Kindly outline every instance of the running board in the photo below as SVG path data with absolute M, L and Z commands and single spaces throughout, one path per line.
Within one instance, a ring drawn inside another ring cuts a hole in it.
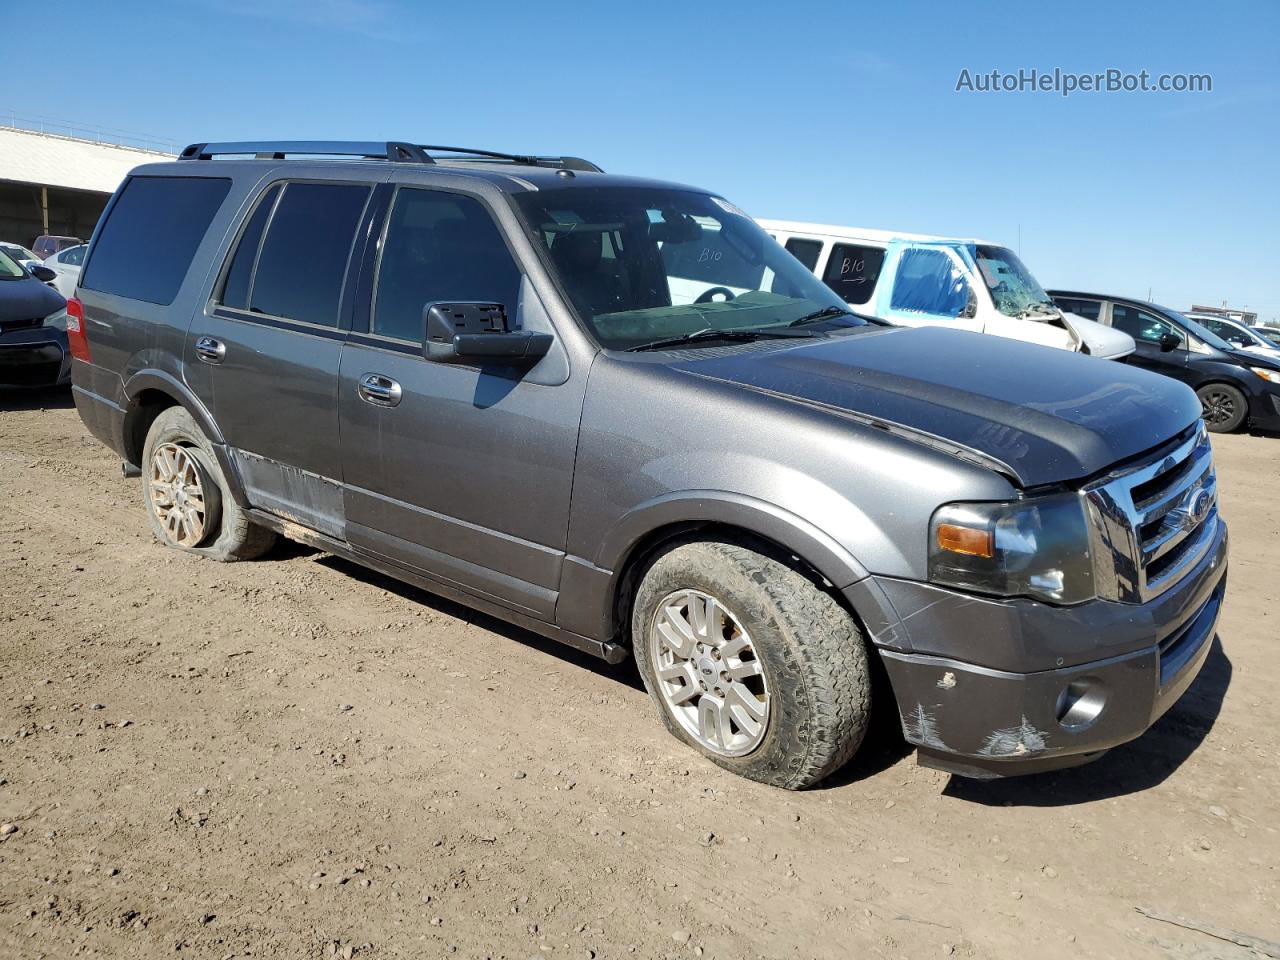
M 342 558 L 512 624 L 602 659 L 611 664 L 618 664 L 627 659 L 629 652 L 625 646 L 614 642 L 596 640 L 567 631 L 553 624 L 519 613 L 502 604 L 480 597 L 461 588 L 386 560 L 356 551 L 350 544 L 257 508 L 250 508 L 247 512 L 253 521 L 273 530 L 285 538 Z

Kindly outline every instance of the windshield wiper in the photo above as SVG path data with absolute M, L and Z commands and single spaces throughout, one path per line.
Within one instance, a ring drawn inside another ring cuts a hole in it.
M 787 327 L 795 327 L 816 322 L 838 316 L 846 316 L 853 317 L 857 315 L 852 312 L 837 306 L 828 306 L 804 315 L 788 323 Z
M 669 347 L 687 345 L 711 341 L 746 342 L 768 338 L 774 339 L 805 338 L 816 336 L 815 334 L 763 329 L 727 329 L 705 328 L 693 332 L 657 340 L 625 348 L 627 352 L 637 352 L 663 349 Z

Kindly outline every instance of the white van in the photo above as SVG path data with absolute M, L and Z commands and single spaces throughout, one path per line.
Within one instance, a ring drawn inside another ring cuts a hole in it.
M 1014 252 L 1005 247 L 972 240 L 788 221 L 762 219 L 757 222 L 858 312 L 907 326 L 947 326 L 1027 341 L 1113 359 L 1133 353 L 1135 343 L 1129 335 L 1091 320 L 1059 310 Z

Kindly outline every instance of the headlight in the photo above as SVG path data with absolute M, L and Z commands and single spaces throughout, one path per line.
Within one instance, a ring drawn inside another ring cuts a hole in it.
M 1272 383 L 1280 384 L 1280 371 L 1264 368 L 1254 368 L 1250 367 L 1251 371 L 1258 376 Z
M 930 526 L 929 579 L 934 582 L 1004 597 L 1025 596 L 1061 604 L 1073 604 L 1092 598 L 1095 594 L 1087 524 L 1082 501 L 1073 493 L 1007 503 L 963 503 L 944 505 L 935 512 Z
M 67 330 L 68 318 L 65 306 L 47 316 L 43 321 L 44 326 L 50 328 L 65 331 Z

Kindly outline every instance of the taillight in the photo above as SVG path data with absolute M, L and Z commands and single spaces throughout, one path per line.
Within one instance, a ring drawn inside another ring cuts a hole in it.
M 73 358 L 86 362 L 91 362 L 90 351 L 84 323 L 84 313 L 82 304 L 77 298 L 71 298 L 66 303 L 68 344 Z

